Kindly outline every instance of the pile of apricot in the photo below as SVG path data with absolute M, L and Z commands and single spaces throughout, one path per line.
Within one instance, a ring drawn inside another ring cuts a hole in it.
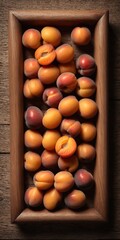
M 30 207 L 43 207 L 50 211 L 56 210 L 59 207 L 65 207 L 75 210 L 87 206 L 87 191 L 94 186 L 94 179 L 90 166 L 95 160 L 96 155 L 95 142 L 97 132 L 95 124 L 98 108 L 95 99 L 96 85 L 94 80 L 96 69 L 96 64 L 94 59 L 91 55 L 84 53 L 75 58 L 75 54 L 74 45 L 85 46 L 91 42 L 91 33 L 89 29 L 85 27 L 74 27 L 70 36 L 71 40 L 71 44 L 62 42 L 62 36 L 60 31 L 56 27 L 46 26 L 40 30 L 31 28 L 24 31 L 22 38 L 22 42 L 25 54 L 24 57 L 24 81 L 23 92 L 25 103 L 24 121 L 25 125 L 24 142 L 25 146 L 24 161 L 25 170 L 32 176 L 32 183 L 27 188 L 25 192 L 25 203 Z

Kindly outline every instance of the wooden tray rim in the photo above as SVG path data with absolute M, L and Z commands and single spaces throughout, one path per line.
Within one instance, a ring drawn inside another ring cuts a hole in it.
M 13 46 L 10 41 L 12 40 L 13 42 L 13 36 L 11 32 L 11 28 L 13 27 L 13 21 L 17 21 L 17 24 L 28 21 L 29 19 L 32 20 L 36 21 L 36 19 L 41 19 L 44 15 L 44 19 L 46 17 L 49 19 L 53 19 L 57 17 L 57 18 L 62 20 L 66 19 L 71 21 L 71 19 L 77 21 L 77 19 L 81 19 L 84 15 L 84 19 L 89 19 L 96 22 L 102 21 L 103 17 L 105 19 L 105 23 L 108 24 L 108 19 L 109 11 L 107 10 L 102 10 L 98 11 L 88 10 L 84 11 L 78 10 L 60 10 L 41 10 L 43 11 L 37 10 L 17 10 L 13 11 L 9 11 L 9 51 L 10 52 L 9 57 L 9 63 L 11 60 Z M 21 204 L 20 209 L 11 210 L 11 222 L 15 222 L 34 221 L 43 221 L 50 220 L 54 221 L 59 220 L 64 220 L 71 221 L 69 220 L 80 221 L 85 221 L 89 220 L 94 221 L 101 221 L 99 222 L 107 221 L 107 208 L 103 215 L 95 208 L 91 209 L 84 214 L 84 213 L 78 215 L 78 214 L 70 212 L 70 214 L 66 212 L 65 216 L 61 214 L 57 213 L 56 214 L 54 218 L 53 214 L 48 212 L 44 211 L 43 215 L 38 216 L 38 215 L 32 213 L 30 209 L 24 209 L 23 211 L 23 207 Z M 15 159 L 13 162 L 12 159 L 14 154 L 15 142 L 14 145 L 11 143 L 11 181 L 12 183 L 13 164 L 15 164 Z M 15 96 L 12 92 L 10 87 L 10 108 L 12 112 L 14 98 Z M 11 204 L 12 206 L 17 199 L 14 201 L 12 195 L 13 187 L 15 192 L 16 191 L 17 191 L 12 184 L 11 182 Z M 9 67 L 10 77 L 10 82 L 11 84 L 13 77 L 14 73 L 13 75 L 11 68 L 12 62 Z M 13 141 L 14 130 L 11 127 L 11 142 Z M 13 125 L 15 120 L 12 114 L 11 119 L 11 125 L 12 127 L 12 122 L 13 120 Z M 106 51 L 106 55 L 107 53 L 107 49 L 103 49 Z M 105 181 L 107 185 L 107 177 Z M 107 98 L 106 100 L 106 106 L 107 104 Z M 107 131 L 106 129 L 106 133 L 107 135 Z M 106 77 L 107 79 L 107 74 Z M 106 202 L 105 205 L 106 207 Z

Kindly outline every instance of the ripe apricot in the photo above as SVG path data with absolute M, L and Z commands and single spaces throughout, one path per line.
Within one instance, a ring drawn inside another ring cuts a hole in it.
M 38 131 L 32 130 L 28 129 L 30 130 L 26 130 L 24 136 L 24 138 L 25 146 L 29 148 L 39 148 L 41 146 L 42 142 L 42 137 L 40 133 Z
M 86 202 L 86 197 L 85 195 L 82 191 L 75 189 L 73 191 L 68 194 L 65 198 L 65 200 L 64 200 L 67 207 L 71 209 L 76 210 L 84 206 Z
M 27 171 L 35 171 L 39 169 L 41 165 L 41 158 L 39 154 L 31 151 L 29 151 L 25 153 L 24 156 L 24 166 Z
M 38 107 L 34 106 L 30 106 L 30 108 L 29 106 L 25 112 L 25 122 L 27 127 L 33 129 L 39 129 L 41 127 L 42 123 L 43 114 L 42 112 Z
M 63 98 L 60 102 L 58 106 L 58 108 L 60 112 L 63 116 L 71 116 L 77 112 L 79 107 L 79 105 L 78 101 L 75 96 L 71 95 L 68 96 Z
M 40 190 L 46 190 L 48 189 L 53 185 L 54 181 L 54 175 L 51 171 L 47 170 L 43 170 L 38 172 L 34 175 L 33 180 L 33 181 L 36 187 Z
M 60 44 L 61 40 L 61 35 L 60 31 L 56 28 L 51 26 L 48 26 L 44 27 L 41 31 L 41 35 L 43 40 L 47 43 L 51 44 L 55 47 L 56 47 Z
M 83 123 L 82 122 L 81 127 L 80 137 L 83 141 L 88 142 L 92 141 L 96 136 L 97 131 L 95 126 L 91 123 Z
M 61 74 L 60 74 L 58 78 L 57 79 L 57 86 L 62 92 L 66 93 L 70 93 L 75 90 L 75 89 L 77 85 L 77 79 L 75 75 L 76 74 L 74 74 L 70 72 L 65 72 Z
M 49 106 L 55 108 L 57 108 L 60 101 L 62 100 L 63 96 L 59 89 L 55 87 L 50 87 L 52 88 L 46 88 L 44 92 L 43 93 L 43 99 L 44 103 L 45 103 Z
M 31 98 L 29 99 L 36 97 L 40 97 L 42 94 L 44 90 L 44 87 L 40 80 L 36 78 L 37 79 L 30 79 L 30 80 L 28 79 L 25 81 L 23 89 L 24 96 L 27 98 Z
M 96 115 L 98 110 L 96 102 L 91 99 L 85 98 L 84 98 L 80 100 L 79 103 L 79 107 L 80 115 L 84 118 L 88 119 L 92 118 Z
M 77 148 L 77 146 L 76 142 L 73 138 L 66 135 L 61 137 L 57 140 L 55 147 L 56 153 L 60 156 L 64 158 L 67 158 L 73 155 L 75 152 Z
M 62 193 L 61 193 L 54 188 L 53 188 L 49 190 L 45 193 L 43 200 L 43 203 L 45 208 L 50 211 L 52 211 L 58 207 L 62 200 Z
M 78 85 L 77 83 L 76 93 L 81 97 L 83 97 L 87 98 L 85 97 L 90 97 L 94 94 L 96 90 L 96 86 L 95 82 L 91 79 L 87 77 L 81 77 L 77 79 L 77 80 Z
M 55 169 L 56 168 L 58 164 L 58 160 L 59 156 L 57 155 L 55 151 L 51 151 L 45 150 L 42 152 L 41 158 L 42 162 L 42 165 L 46 168 L 51 169 Z
M 76 27 L 72 30 L 71 35 L 71 37 L 72 41 L 78 45 L 86 45 L 90 42 L 91 38 L 91 34 L 90 30 L 86 27 Z
M 22 42 L 25 47 L 34 49 L 38 48 L 41 44 L 40 42 L 41 38 L 41 36 L 40 32 L 36 29 L 30 28 L 32 29 L 28 29 L 23 33 L 22 38 Z
M 52 63 L 55 59 L 56 55 L 56 53 L 53 46 L 50 44 L 46 44 L 41 46 L 35 51 L 35 57 L 38 61 L 40 65 L 48 65 Z
M 57 79 L 60 73 L 59 68 L 57 66 L 53 65 L 49 65 L 45 66 L 41 66 L 38 72 L 38 77 L 43 84 L 49 84 L 54 83 Z
M 42 122 L 43 126 L 49 129 L 53 129 L 58 127 L 60 125 L 62 118 L 61 114 L 58 109 L 54 108 L 49 108 L 45 113 L 43 117 Z
M 95 157 L 96 152 L 95 147 L 92 146 L 92 145 L 85 143 L 80 143 L 82 144 L 78 145 L 77 150 L 77 155 L 80 162 L 88 162 L 92 161 Z
M 95 71 L 96 69 L 96 65 L 95 60 L 91 55 L 87 54 L 83 54 L 79 56 L 76 61 L 76 67 L 78 71 L 81 75 L 87 76 L 91 76 Z
M 74 48 L 69 44 L 64 44 L 60 45 L 57 49 L 56 47 L 56 58 L 59 63 L 67 63 L 73 60 L 74 56 Z
M 29 78 L 33 78 L 37 77 L 39 68 L 40 68 L 40 66 L 37 60 L 33 58 L 29 58 L 25 60 L 24 63 L 24 72 L 25 76 Z
M 68 158 L 65 158 L 59 157 L 58 161 L 58 165 L 61 170 L 65 170 L 71 172 L 71 173 L 76 171 L 79 165 L 78 158 L 74 155 Z
M 37 187 L 31 186 L 33 187 L 29 187 L 25 192 L 25 197 L 24 195 L 25 202 L 28 206 L 33 207 L 37 207 L 41 205 L 43 200 L 43 193 L 36 188 Z
M 74 178 L 76 186 L 80 189 L 84 189 L 88 188 L 92 186 L 94 181 L 93 175 L 88 171 L 85 169 L 80 169 L 75 173 Z
M 67 118 L 68 119 L 63 119 L 63 120 L 61 124 L 60 129 L 63 135 L 64 134 L 68 134 L 72 136 L 73 137 L 75 137 L 80 134 L 81 130 L 81 126 L 80 122 L 73 119 Z
M 44 133 L 43 137 L 42 144 L 45 149 L 49 151 L 54 150 L 55 150 L 55 146 L 57 141 L 60 137 L 61 136 L 59 132 L 60 131 L 54 130 L 48 130 Z
M 54 178 L 54 187 L 60 192 L 64 192 L 68 191 L 73 187 L 74 183 L 74 179 L 71 173 L 67 171 L 61 171 L 57 173 Z

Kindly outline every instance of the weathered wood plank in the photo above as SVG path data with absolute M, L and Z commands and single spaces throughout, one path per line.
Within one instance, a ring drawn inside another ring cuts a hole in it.
M 27 225 L 19 226 L 14 224 L 10 224 L 10 193 L 9 195 L 10 188 L 9 181 L 10 169 L 9 154 L 1 154 L 0 157 L 0 239 L 66 239 L 94 239 L 120 239 L 120 188 L 120 137 L 120 102 L 113 101 L 111 106 L 111 100 L 110 102 L 110 113 L 109 117 L 110 121 L 109 133 L 109 145 L 110 185 L 109 191 L 110 195 L 110 223 L 109 227 L 105 229 L 101 228 L 100 229 L 88 230 L 83 226 L 81 230 L 80 225 L 61 223 L 62 224 L 57 223 L 53 224 L 46 223 L 38 225 Z M 10 124 L 9 96 L 8 65 L 8 10 L 25 9 L 67 9 L 78 9 L 82 10 L 93 9 L 109 9 L 110 13 L 110 20 L 109 53 L 110 58 L 109 73 L 110 78 L 108 87 L 110 95 L 110 99 L 120 100 L 120 83 L 119 79 L 120 73 L 120 68 L 119 64 L 120 60 L 120 32 L 119 28 L 120 16 L 119 12 L 120 6 L 120 1 L 114 0 L 107 1 L 103 0 L 98 1 L 88 0 L 84 1 L 78 0 L 71 1 L 67 0 L 46 0 L 42 1 L 34 0 L 19 1 L 15 0 L 7 1 L 9 0 L 2 0 L 0 3 L 0 53 L 0 109 L 1 113 L 0 120 L 0 124 Z M 10 125 L 0 125 L 0 138 L 1 142 L 0 147 L 0 152 L 7 153 L 10 151 L 9 145 L 10 141 L 9 136 Z
M 3 153 L 9 153 L 10 151 L 10 126 L 8 125 L 0 125 L 0 152 Z

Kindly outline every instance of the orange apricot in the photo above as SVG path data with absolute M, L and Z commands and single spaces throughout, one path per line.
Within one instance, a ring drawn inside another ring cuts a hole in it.
M 35 171 L 39 169 L 41 165 L 41 158 L 39 154 L 31 151 L 29 151 L 25 153 L 24 156 L 24 166 L 27 171 Z
M 43 147 L 47 150 L 49 151 L 54 150 L 55 150 L 55 146 L 57 141 L 60 137 L 61 136 L 59 132 L 60 131 L 54 130 L 48 130 L 44 133 L 43 137 L 42 142 Z
M 38 72 L 38 77 L 43 84 L 49 84 L 54 83 L 57 79 L 60 73 L 59 68 L 57 66 L 53 65 L 49 65 L 45 66 L 41 66 Z
M 53 185 L 54 181 L 54 175 L 51 171 L 47 170 L 43 170 L 38 172 L 34 175 L 33 180 L 33 181 L 36 187 L 40 190 L 46 190 L 48 189 Z
M 44 87 L 40 80 L 36 78 L 37 79 L 27 79 L 24 84 L 23 91 L 25 97 L 28 98 L 40 97 L 42 94 L 44 90 Z
M 91 34 L 90 30 L 86 27 L 76 27 L 72 30 L 71 34 L 71 38 L 73 42 L 79 45 L 86 45 L 90 42 L 91 38 Z
M 69 44 L 63 44 L 59 46 L 56 50 L 56 58 L 59 63 L 67 63 L 73 60 L 74 56 L 74 48 Z
M 28 129 L 30 130 L 26 130 L 24 136 L 24 138 L 25 146 L 29 148 L 39 148 L 41 146 L 42 142 L 42 137 L 40 133 L 38 131 L 32 130 Z
M 54 187 L 60 192 L 64 192 L 68 191 L 73 187 L 74 183 L 74 179 L 71 173 L 67 171 L 61 171 L 57 173 L 54 178 Z
M 24 63 L 24 73 L 26 77 L 31 78 L 36 78 L 38 74 L 38 69 L 39 71 L 40 66 L 37 60 L 33 58 L 29 58 L 25 60 Z
M 52 63 L 55 59 L 56 55 L 56 53 L 53 46 L 50 44 L 46 44 L 41 46 L 35 51 L 35 57 L 38 61 L 40 65 L 48 65 Z
M 41 36 L 40 32 L 36 29 L 30 28 L 32 29 L 27 29 L 23 34 L 22 38 L 22 42 L 25 47 L 34 49 L 38 48 L 41 44 L 40 42 L 41 38 Z
M 96 113 L 97 115 L 98 108 L 96 102 L 91 99 L 85 98 L 84 98 L 80 100 L 79 103 L 79 108 L 80 114 L 83 118 L 88 119 L 95 117 Z
M 44 196 L 43 201 L 44 206 L 47 210 L 52 211 L 58 207 L 62 200 L 62 193 L 61 193 L 54 188 L 53 188 L 51 189 L 50 189 L 46 192 Z
M 60 125 L 62 118 L 61 114 L 58 109 L 54 108 L 49 108 L 45 113 L 42 120 L 43 126 L 49 129 L 53 129 L 58 127 Z
M 71 95 L 68 96 L 63 98 L 60 102 L 58 106 L 58 108 L 60 112 L 63 116 L 71 116 L 77 112 L 79 107 L 79 105 L 78 101 L 75 96 Z
M 77 150 L 77 155 L 80 162 L 88 162 L 92 161 L 95 157 L 96 153 L 95 147 L 92 146 L 92 145 L 85 143 L 81 143 L 83 144 L 78 145 Z
M 77 146 L 76 142 L 73 138 L 66 135 L 61 137 L 57 140 L 55 147 L 56 153 L 60 156 L 64 158 L 67 158 L 73 155 L 75 152 L 77 148 Z
M 24 195 L 25 202 L 28 206 L 33 207 L 37 207 L 41 205 L 43 200 L 43 193 L 36 188 L 37 187 L 31 186 L 33 187 L 29 187 L 25 192 L 25 197 Z
M 58 161 L 58 165 L 61 170 L 65 170 L 71 172 L 71 173 L 77 170 L 77 169 L 79 165 L 78 158 L 74 155 L 68 158 L 65 158 L 59 157 Z
M 95 126 L 91 123 L 82 123 L 81 126 L 80 138 L 84 141 L 86 142 L 90 142 L 90 141 L 94 140 L 94 139 L 96 136 L 97 131 Z
M 43 40 L 47 43 L 51 44 L 55 47 L 56 47 L 60 44 L 61 40 L 61 35 L 60 31 L 56 28 L 51 26 L 48 26 L 44 27 L 41 31 L 41 35 Z

